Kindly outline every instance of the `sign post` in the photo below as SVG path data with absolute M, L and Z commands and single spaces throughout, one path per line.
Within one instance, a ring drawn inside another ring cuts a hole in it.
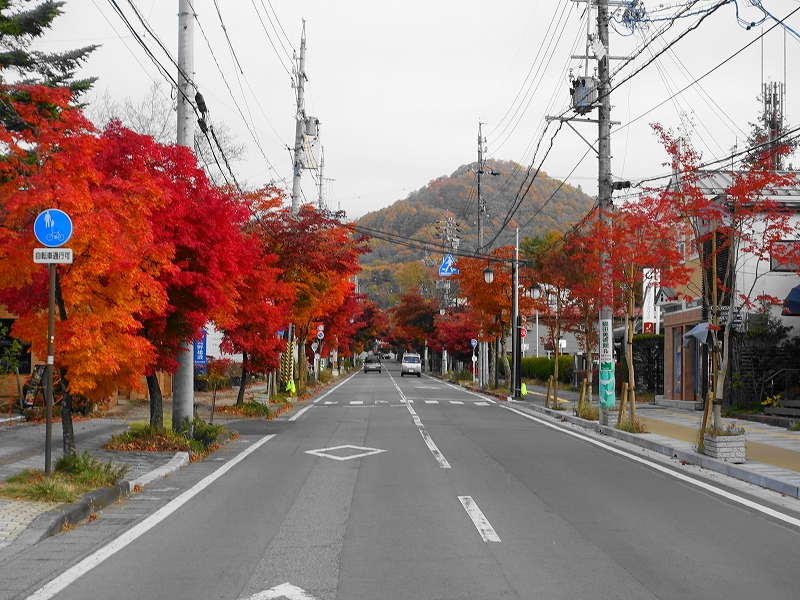
M 473 337 L 470 341 L 472 349 L 472 363 L 473 383 L 477 382 L 477 376 L 478 364 L 477 366 L 478 358 L 476 355 L 476 348 L 478 344 L 478 340 Z
M 67 248 L 56 251 L 49 250 L 58 247 L 67 242 L 72 235 L 73 229 L 70 217 L 62 211 L 57 209 L 48 209 L 38 215 L 34 223 L 34 233 L 38 241 L 48 248 L 42 249 L 34 249 L 34 262 L 48 264 L 49 276 L 48 327 L 47 339 L 48 343 L 45 379 L 46 384 L 45 405 L 45 417 L 46 421 L 45 438 L 45 474 L 49 477 L 51 473 L 52 439 L 52 417 L 54 401 L 53 381 L 54 377 L 55 298 L 56 286 L 56 264 L 72 263 L 72 250 Z

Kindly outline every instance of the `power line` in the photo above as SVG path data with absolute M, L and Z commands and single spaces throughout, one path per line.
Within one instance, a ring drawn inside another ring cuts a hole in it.
M 162 74 L 171 84 L 184 98 L 187 103 L 197 112 L 197 108 L 193 103 L 191 99 L 185 95 L 177 81 L 168 70 L 154 54 L 133 26 L 127 16 L 122 10 L 116 0 L 108 0 L 113 9 L 119 16 L 134 38 Z M 168 54 L 170 59 L 180 73 L 180 69 L 174 59 Z M 191 81 L 191 78 L 186 77 L 187 81 Z M 145 27 L 149 32 L 149 27 Z
M 277 177 L 278 174 L 267 157 L 263 147 L 251 124 L 254 124 L 254 120 L 245 96 L 242 89 L 242 94 L 249 116 L 249 123 L 237 100 L 212 47 L 209 39 L 190 1 L 189 4 L 193 12 L 194 18 L 198 25 L 216 66 L 240 116 L 245 126 L 260 152 L 269 170 Z M 234 49 L 218 5 L 216 0 L 213 1 L 215 5 L 222 30 L 226 39 L 232 56 L 238 68 L 237 77 L 241 91 L 241 82 L 238 73 L 241 73 L 244 77 L 244 72 Z M 261 108 L 259 103 L 257 97 L 250 86 L 247 78 L 245 76 L 245 82 L 256 100 L 257 105 Z M 278 135 L 268 118 L 267 122 Z

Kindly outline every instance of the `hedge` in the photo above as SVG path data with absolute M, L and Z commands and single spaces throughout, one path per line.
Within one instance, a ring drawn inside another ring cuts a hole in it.
M 555 359 L 546 357 L 530 357 L 521 359 L 521 373 L 522 377 L 542 381 L 546 381 L 554 373 Z M 574 375 L 574 357 L 570 355 L 563 355 L 559 357 L 559 381 L 569 384 L 573 383 Z

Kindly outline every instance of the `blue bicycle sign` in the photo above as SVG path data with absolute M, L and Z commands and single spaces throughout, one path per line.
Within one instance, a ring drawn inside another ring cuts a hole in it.
M 48 247 L 57 247 L 62 245 L 71 237 L 73 230 L 72 222 L 69 216 L 64 212 L 58 209 L 48 209 L 39 214 L 34 223 L 34 233 L 38 241 L 42 244 Z

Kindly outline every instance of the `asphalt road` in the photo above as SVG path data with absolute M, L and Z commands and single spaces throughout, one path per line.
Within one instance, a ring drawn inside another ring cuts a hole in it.
M 741 492 L 671 474 L 669 468 L 528 415 L 431 378 L 401 377 L 396 363 L 384 363 L 384 373 L 357 374 L 282 421 L 232 423 L 242 436 L 206 462 L 193 464 L 101 513 L 95 521 L 37 544 L 8 565 L 19 586 L 14 598 L 102 599 L 113 598 L 179 598 L 323 600 L 388 599 L 592 599 L 796 598 L 796 567 L 800 538 L 800 521 L 784 509 L 772 513 L 756 499 L 740 499 Z

